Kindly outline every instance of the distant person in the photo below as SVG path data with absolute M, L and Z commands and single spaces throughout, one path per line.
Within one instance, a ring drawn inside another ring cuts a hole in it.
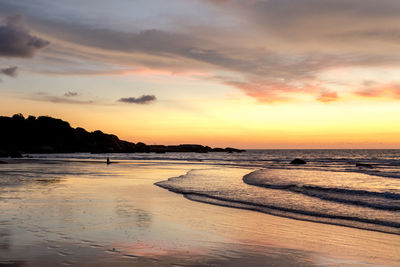
M 107 165 L 111 164 L 109 157 L 108 156 L 106 161 Z

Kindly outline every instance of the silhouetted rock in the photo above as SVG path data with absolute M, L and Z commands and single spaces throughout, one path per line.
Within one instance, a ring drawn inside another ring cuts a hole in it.
M 13 152 L 10 152 L 9 156 L 12 158 L 22 158 L 22 154 L 20 152 L 16 151 L 11 151 Z
M 0 158 L 9 158 L 7 157 L 16 158 L 22 158 L 22 156 L 20 152 L 16 151 L 8 151 L 0 150 Z
M 356 163 L 356 167 L 368 168 L 372 168 L 374 167 L 370 164 L 358 163 Z
M 140 142 L 136 144 L 135 147 L 135 152 L 147 153 L 150 152 L 150 147 L 145 144 L 141 142 Z
M 229 153 L 240 153 L 245 151 L 246 150 L 242 150 L 230 147 L 226 147 L 228 148 L 225 148 L 225 151 Z
M 46 116 L 37 117 L 29 116 L 26 120 L 21 114 L 17 114 L 12 117 L 0 117 L 0 146 L 0 150 L 5 152 L 0 152 L 0 156 L 13 157 L 21 157 L 20 153 L 15 151 L 23 151 L 29 153 L 58 153 L 81 152 L 103 153 L 108 152 L 135 152 L 135 144 L 128 142 L 119 140 L 117 136 L 113 135 L 105 134 L 100 131 L 96 131 L 91 133 L 82 128 L 72 128 L 68 122 Z
M 208 146 L 199 145 L 195 144 L 181 144 L 179 145 L 171 145 L 167 146 L 159 145 L 152 145 L 148 146 L 151 153 L 152 152 L 158 153 L 175 152 L 191 152 L 198 153 L 219 152 L 226 152 L 231 153 L 235 152 L 239 153 L 240 152 L 244 152 L 245 150 L 236 149 L 234 148 L 228 148 L 224 149 L 220 148 L 212 148 Z
M 84 129 L 79 127 L 75 129 L 71 127 L 69 123 L 61 120 L 46 116 L 35 117 L 30 115 L 26 120 L 22 114 L 16 114 L 11 117 L 4 117 L 0 116 L 0 157 L 21 157 L 20 151 L 28 153 L 65 153 L 80 152 L 103 153 L 142 153 L 191 152 L 201 153 L 216 152 L 242 152 L 245 151 L 233 148 L 227 148 L 223 149 L 219 148 L 213 149 L 209 147 L 195 144 L 184 144 L 172 146 L 154 145 L 149 146 L 143 143 L 133 143 L 121 140 L 117 136 L 99 131 L 89 132 Z
M 8 164 L 8 162 L 2 161 L 0 161 L 0 164 Z
M 306 162 L 304 160 L 297 158 L 293 160 L 289 163 L 292 164 L 306 164 Z

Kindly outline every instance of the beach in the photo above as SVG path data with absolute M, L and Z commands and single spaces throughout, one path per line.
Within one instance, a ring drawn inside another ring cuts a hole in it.
M 399 235 L 285 218 L 249 210 L 225 207 L 194 201 L 154 185 L 157 182 L 184 175 L 190 170 L 215 169 L 240 174 L 252 172 L 254 168 L 244 168 L 198 164 L 193 162 L 153 161 L 123 161 L 107 166 L 103 161 L 23 159 L 13 160 L 0 166 L 2 181 L 0 192 L 0 264 L 15 266 L 51 266 L 60 265 L 93 266 L 260 266 L 382 265 L 395 266 L 400 262 L 400 239 Z
M 114 0 L 59 1 L 49 0 L 0 0 L 0 267 L 106 266 L 239 267 L 276 266 L 400 266 L 400 0 Z

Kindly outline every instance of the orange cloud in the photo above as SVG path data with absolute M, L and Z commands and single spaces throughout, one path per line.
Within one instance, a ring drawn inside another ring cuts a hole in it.
M 338 96 L 337 92 L 331 91 L 323 91 L 325 92 L 321 92 L 320 96 L 316 99 L 319 101 L 324 102 L 328 102 L 337 101 L 339 97 Z
M 303 84 L 296 85 L 292 85 L 287 83 L 273 82 L 269 81 L 253 82 L 238 82 L 230 81 L 224 82 L 229 85 L 234 86 L 242 90 L 247 95 L 255 98 L 259 101 L 265 103 L 281 102 L 290 101 L 294 101 L 296 96 L 300 94 L 312 94 L 319 90 L 320 84 L 311 80 L 309 81 L 303 81 Z
M 267 103 L 287 101 L 291 99 L 284 93 L 286 92 L 293 91 L 289 87 L 283 84 L 273 84 L 275 85 L 269 84 L 256 83 L 236 82 L 229 82 L 228 84 L 232 85 L 240 89 L 245 92 L 248 96 L 256 98 L 258 101 Z
M 396 83 L 392 83 L 394 84 L 384 84 L 376 86 L 370 86 L 356 92 L 354 93 L 357 95 L 364 97 L 368 97 L 375 98 L 384 97 L 400 99 L 400 84 Z

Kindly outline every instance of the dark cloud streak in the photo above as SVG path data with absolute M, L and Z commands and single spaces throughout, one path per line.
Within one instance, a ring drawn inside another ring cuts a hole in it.
M 0 69 L 0 73 L 1 73 L 8 76 L 13 77 L 15 78 L 18 74 L 18 67 L 14 66 L 15 67 L 12 67 Z
M 75 104 L 94 104 L 94 101 L 86 100 L 76 100 L 68 99 L 60 97 L 54 96 L 43 96 L 40 100 L 54 103 L 58 103 Z
M 134 104 L 148 104 L 155 101 L 156 100 L 156 96 L 152 95 L 142 95 L 142 96 L 135 98 L 136 97 L 122 98 L 117 101 L 120 102 Z
M 64 96 L 67 97 L 73 97 L 78 95 L 78 93 L 76 92 L 69 91 L 65 93 Z
M 22 15 L 13 15 L 15 16 L 10 16 L 5 19 L 5 24 L 0 26 L 0 56 L 7 57 L 19 57 L 26 58 L 33 57 L 36 52 L 40 49 L 50 44 L 45 40 L 35 36 L 31 35 L 24 24 Z

